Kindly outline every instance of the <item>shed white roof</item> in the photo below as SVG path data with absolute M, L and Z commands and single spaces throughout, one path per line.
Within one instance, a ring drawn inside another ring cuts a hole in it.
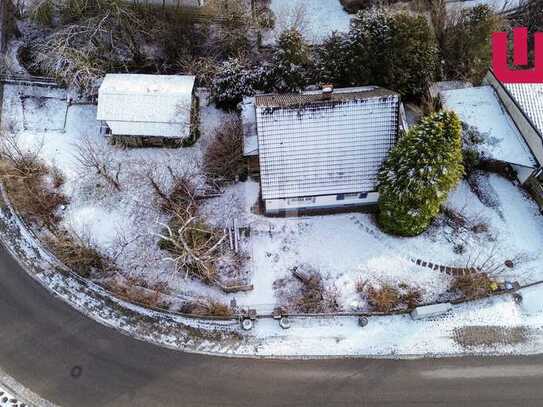
M 476 127 L 484 137 L 484 141 L 479 147 L 480 152 L 492 159 L 533 168 L 535 164 L 534 159 L 522 136 L 491 86 L 476 87 L 444 91 L 440 93 L 446 107 L 456 112 L 464 123 Z
M 321 92 L 310 92 L 292 95 L 264 95 L 255 97 L 258 144 L 261 174 L 262 199 L 274 199 L 344 193 L 375 191 L 377 174 L 390 149 L 395 142 L 398 132 L 399 94 L 380 88 L 366 87 L 367 88 L 336 89 L 329 100 L 324 100 Z
M 107 121 L 114 134 L 142 136 L 177 137 L 186 137 L 190 131 L 190 115 L 195 76 L 128 74 L 107 74 L 99 90 L 97 119 Z
M 536 129 L 543 138 L 543 84 L 504 84 L 505 87 L 536 128 Z

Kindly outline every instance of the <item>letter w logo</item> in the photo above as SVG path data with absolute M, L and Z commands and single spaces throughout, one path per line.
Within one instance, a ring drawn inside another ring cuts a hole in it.
M 536 33 L 534 37 L 535 48 L 534 51 L 534 68 L 530 69 L 510 69 L 508 61 L 508 37 L 506 32 L 497 32 L 492 34 L 492 40 L 493 56 L 492 60 L 493 70 L 497 78 L 504 83 L 543 83 L 543 33 Z M 528 65 L 528 28 L 514 28 L 513 33 L 514 51 L 513 60 L 514 66 L 524 66 Z

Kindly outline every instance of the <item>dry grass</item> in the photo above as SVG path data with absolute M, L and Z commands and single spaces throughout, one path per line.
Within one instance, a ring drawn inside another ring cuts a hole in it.
M 105 285 L 107 289 L 116 295 L 131 302 L 137 303 L 146 307 L 169 309 L 170 304 L 162 300 L 162 294 L 168 294 L 169 291 L 164 283 L 159 283 L 149 286 L 147 282 L 141 278 L 129 277 L 122 281 L 115 279 L 108 281 Z
M 492 277 L 485 273 L 472 269 L 474 270 L 468 271 L 462 275 L 456 276 L 453 281 L 451 288 L 461 294 L 464 299 L 474 299 L 483 297 L 488 295 L 497 290 L 497 283 Z
M 338 293 L 334 290 L 326 287 L 323 282 L 320 274 L 315 272 L 310 274 L 308 278 L 302 281 L 302 286 L 294 300 L 294 307 L 298 312 L 307 313 L 328 313 L 340 311 L 340 307 L 338 303 Z
M 226 119 L 222 126 L 215 130 L 215 136 L 205 152 L 204 157 L 204 170 L 207 176 L 219 184 L 228 184 L 236 181 L 238 177 L 246 174 L 247 169 L 243 155 L 243 130 L 241 121 L 237 116 L 233 115 Z
M 373 311 L 387 313 L 402 308 L 412 309 L 418 306 L 422 301 L 422 291 L 416 287 L 411 287 L 404 283 L 400 283 L 397 288 L 387 284 L 383 284 L 378 287 L 373 287 L 362 279 L 355 282 L 355 290 L 366 299 Z
M 83 277 L 88 278 L 98 274 L 102 274 L 113 269 L 111 261 L 99 253 L 93 245 L 87 240 L 65 230 L 56 232 L 55 236 L 46 238 L 45 241 L 58 259 L 70 269 Z
M 230 317 L 234 315 L 233 310 L 229 306 L 218 301 L 213 299 L 206 299 L 187 303 L 186 302 L 180 310 L 180 312 L 192 315 L 207 316 L 226 317 Z
M 399 290 L 389 285 L 386 284 L 378 288 L 375 288 L 371 286 L 367 287 L 365 292 L 367 297 L 368 304 L 372 307 L 374 311 L 387 313 L 399 308 L 402 302 L 401 294 L 400 294 Z
M 38 158 L 38 155 L 21 150 L 12 136 L 1 135 L 0 158 L 0 178 L 12 203 L 16 209 L 26 220 L 54 230 L 60 219 L 57 208 L 68 203 L 66 196 L 57 190 L 61 184 L 58 170 L 50 168 Z

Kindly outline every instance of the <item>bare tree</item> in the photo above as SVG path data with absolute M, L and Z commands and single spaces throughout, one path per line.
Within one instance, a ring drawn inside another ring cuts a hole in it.
M 161 239 L 161 245 L 173 255 L 164 259 L 174 263 L 177 270 L 185 272 L 185 277 L 193 276 L 208 284 L 216 282 L 217 277 L 216 264 L 220 257 L 222 249 L 226 240 L 226 233 L 217 229 L 212 228 L 207 225 L 197 216 L 193 214 L 189 208 L 183 208 L 179 206 L 175 209 L 173 221 L 168 224 L 160 224 L 166 229 L 164 233 L 158 235 Z
M 121 185 L 119 179 L 121 171 L 121 164 L 120 162 L 114 165 L 109 153 L 99 146 L 88 139 L 84 139 L 82 143 L 78 147 L 76 158 L 81 165 L 85 168 L 94 170 L 96 174 L 100 176 L 109 184 L 114 187 L 117 191 L 121 191 Z

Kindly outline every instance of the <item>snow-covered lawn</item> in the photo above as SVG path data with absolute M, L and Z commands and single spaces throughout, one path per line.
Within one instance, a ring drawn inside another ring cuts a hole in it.
M 543 244 L 543 219 L 536 204 L 515 184 L 495 174 L 481 174 L 478 178 L 479 198 L 463 180 L 450 195 L 446 206 L 465 217 L 470 223 L 463 229 L 454 228 L 442 214 L 430 229 L 418 237 L 402 238 L 386 235 L 378 229 L 373 215 L 358 213 L 292 218 L 269 218 L 249 213 L 257 198 L 258 184 L 251 182 L 234 186 L 222 197 L 209 204 L 214 209 L 209 212 L 218 216 L 223 205 L 239 217 L 245 212 L 245 222 L 251 226 L 251 266 L 255 290 L 237 297 L 238 303 L 251 305 L 260 310 L 270 311 L 278 302 L 272 285 L 276 281 L 290 276 L 293 268 L 300 265 L 308 265 L 320 272 L 327 284 L 339 293 L 340 305 L 346 310 L 365 308 L 365 303 L 356 290 L 356 282 L 362 281 L 375 286 L 387 284 L 397 287 L 404 284 L 422 290 L 424 302 L 440 300 L 449 287 L 452 278 L 444 273 L 416 265 L 411 259 L 418 259 L 445 266 L 455 267 L 496 265 L 498 279 L 519 281 L 525 283 L 543 280 L 543 271 L 540 266 L 542 259 L 540 248 Z M 505 260 L 513 260 L 514 266 L 511 270 L 504 266 Z
M 337 293 L 339 306 L 344 310 L 367 309 L 367 305 L 356 289 L 358 281 L 374 286 L 388 284 L 397 287 L 405 286 L 421 289 L 424 303 L 442 298 L 450 285 L 451 276 L 415 264 L 412 260 L 418 259 L 446 266 L 479 265 L 488 260 L 502 267 L 505 260 L 513 260 L 514 268 L 500 267 L 500 278 L 517 280 L 526 283 L 543 279 L 540 249 L 543 245 L 543 218 L 534 202 L 516 185 L 494 174 L 479 174 L 475 189 L 464 180 L 450 195 L 446 206 L 469 222 L 462 228 L 454 226 L 442 215 L 427 232 L 415 238 L 397 238 L 382 233 L 375 224 L 374 215 L 357 213 L 291 218 L 269 218 L 253 213 L 258 196 L 258 184 L 252 180 L 228 187 L 222 196 L 206 201 L 202 210 L 210 222 L 222 226 L 237 218 L 242 225 L 250 226 L 250 236 L 246 242 L 250 259 L 247 265 L 254 291 L 227 295 L 193 280 L 185 280 L 183 274 L 176 272 L 172 263 L 164 261 L 165 253 L 158 248 L 159 223 L 167 220 L 154 201 L 154 194 L 145 177 L 151 171 L 167 186 L 169 181 L 167 167 L 182 171 L 198 165 L 202 151 L 225 114 L 210 106 L 201 108 L 202 137 L 194 147 L 175 149 L 123 149 L 111 146 L 99 134 L 99 124 L 95 121 L 96 109 L 93 105 L 68 105 L 63 91 L 6 85 L 2 110 L 2 125 L 16 134 L 21 145 L 30 149 L 39 149 L 42 158 L 60 169 L 65 177 L 64 192 L 70 199 L 62 214 L 62 224 L 82 236 L 87 236 L 103 253 L 113 257 L 123 275 L 141 278 L 149 283 L 166 282 L 178 297 L 211 296 L 227 302 L 234 297 L 238 304 L 254 307 L 261 311 L 270 311 L 279 304 L 278 280 L 290 287 L 292 268 L 307 265 L 320 273 L 327 288 Z M 95 174 L 82 168 L 76 157 L 83 140 L 90 140 L 115 169 L 119 164 L 121 191 L 116 191 Z
M 206 296 L 217 291 L 197 282 L 184 279 L 184 275 L 176 272 L 172 262 L 164 261 L 166 253 L 160 250 L 157 244 L 162 227 L 158 222 L 167 222 L 168 218 L 157 208 L 153 191 L 145 177 L 152 172 L 166 188 L 171 181 L 168 175 L 167 166 L 180 173 L 191 168 L 200 160 L 202 149 L 215 126 L 221 122 L 222 113 L 211 106 L 202 108 L 202 137 L 195 147 L 175 149 L 124 149 L 109 145 L 104 137 L 99 135 L 99 124 L 96 120 L 96 106 L 89 104 L 67 106 L 67 96 L 63 90 L 9 85 L 5 85 L 1 126 L 16 133 L 19 144 L 25 148 L 39 151 L 39 156 L 47 163 L 55 166 L 63 173 L 65 180 L 63 191 L 69 198 L 69 203 L 63 211 L 62 226 L 89 240 L 97 246 L 101 252 L 112 257 L 124 276 L 142 278 L 150 283 L 165 282 L 180 296 Z M 94 172 L 82 167 L 77 157 L 84 140 L 89 140 L 111 168 L 120 168 L 121 191 L 116 191 Z M 32 126 L 28 126 L 26 118 L 31 118 Z
M 309 2 L 305 0 L 271 0 L 270 8 L 276 17 L 276 24 L 272 34 L 269 37 L 271 42 L 275 38 L 285 29 L 293 27 L 297 27 L 303 33 L 306 40 L 312 43 L 316 43 L 320 42 L 328 36 L 332 31 L 345 32 L 349 31 L 351 16 L 343 8 L 339 0 L 321 0 Z

